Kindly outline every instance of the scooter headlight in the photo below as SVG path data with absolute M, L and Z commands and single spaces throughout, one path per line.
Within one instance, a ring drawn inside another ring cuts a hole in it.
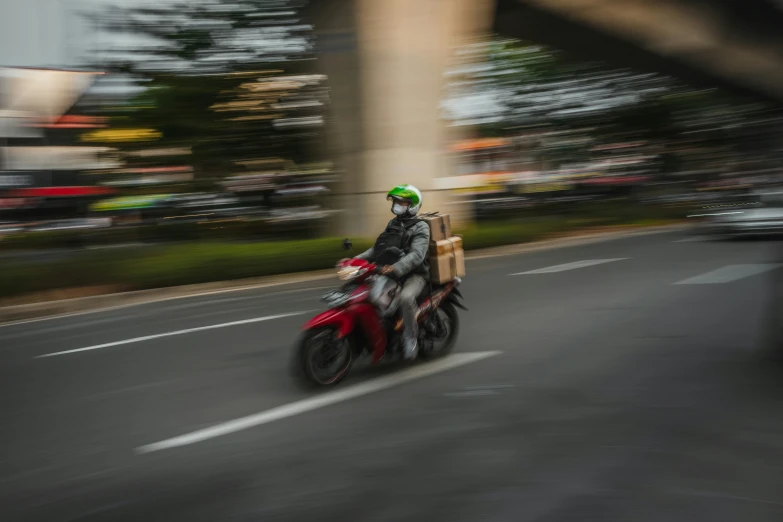
M 354 279 L 358 277 L 364 273 L 366 269 L 361 269 L 356 267 L 350 266 L 346 266 L 338 269 L 338 276 L 340 280 L 347 281 Z

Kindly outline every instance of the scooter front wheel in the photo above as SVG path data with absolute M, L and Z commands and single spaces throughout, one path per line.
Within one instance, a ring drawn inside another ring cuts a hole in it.
M 291 370 L 300 383 L 310 387 L 324 387 L 336 385 L 346 376 L 354 361 L 354 355 L 348 338 L 339 338 L 337 330 L 331 326 L 305 331 L 301 336 L 294 351 Z

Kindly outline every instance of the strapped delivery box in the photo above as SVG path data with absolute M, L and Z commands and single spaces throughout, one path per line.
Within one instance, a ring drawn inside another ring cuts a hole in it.
M 430 276 L 433 283 L 444 284 L 457 278 L 465 276 L 465 263 L 463 246 L 461 236 L 452 236 L 450 218 L 449 214 L 440 214 L 436 212 L 421 215 L 420 219 L 427 223 L 430 229 L 430 241 L 429 254 Z

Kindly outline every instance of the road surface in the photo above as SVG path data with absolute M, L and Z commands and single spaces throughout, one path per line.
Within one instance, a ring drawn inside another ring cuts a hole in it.
M 770 282 L 781 261 L 775 241 L 712 242 L 675 232 L 471 261 L 463 289 L 470 312 L 462 312 L 462 332 L 454 356 L 427 365 L 358 369 L 333 393 L 312 395 L 296 389 L 286 373 L 289 351 L 300 325 L 322 305 L 317 300 L 329 282 L 222 293 L 0 327 L 0 521 L 276 521 L 281 520 L 390 521 L 777 521 L 783 520 L 783 370 L 759 355 Z

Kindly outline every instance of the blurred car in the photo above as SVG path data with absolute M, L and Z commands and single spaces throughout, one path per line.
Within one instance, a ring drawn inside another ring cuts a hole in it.
M 756 193 L 752 200 L 732 205 L 721 205 L 713 211 L 704 213 L 700 217 L 707 217 L 705 224 L 707 231 L 715 235 L 725 237 L 732 237 L 754 235 L 778 235 L 783 234 L 783 190 Z

